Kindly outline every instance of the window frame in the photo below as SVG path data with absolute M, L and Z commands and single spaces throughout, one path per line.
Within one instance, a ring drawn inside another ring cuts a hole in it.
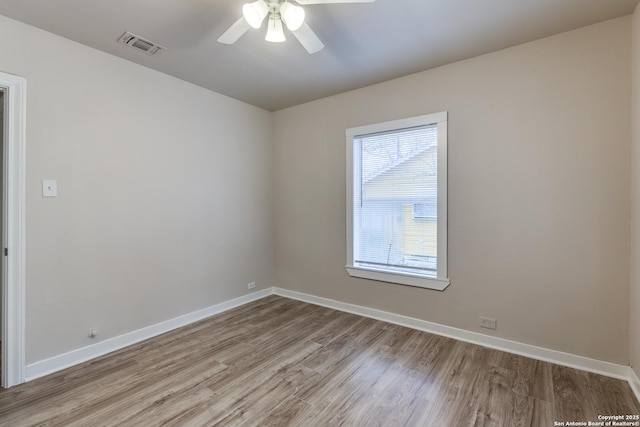
M 350 276 L 397 284 L 424 288 L 443 291 L 450 283 L 447 267 L 447 226 L 448 222 L 447 213 L 447 191 L 448 187 L 447 154 L 447 133 L 448 113 L 446 111 L 435 113 L 346 129 L 346 204 L 347 208 L 346 217 L 347 263 L 345 267 Z M 437 210 L 438 214 L 437 223 L 437 274 L 434 276 L 387 270 L 355 265 L 354 258 L 354 196 L 354 140 L 358 137 L 375 133 L 399 131 L 403 129 L 428 125 L 437 125 L 437 164 L 438 168 L 437 183 Z

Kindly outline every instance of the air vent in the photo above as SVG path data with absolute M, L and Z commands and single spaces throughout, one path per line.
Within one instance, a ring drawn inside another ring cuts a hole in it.
M 160 45 L 150 41 L 142 38 L 134 34 L 127 32 L 125 32 L 118 40 L 119 43 L 129 46 L 150 55 L 154 55 L 160 51 L 166 49 L 166 48 Z

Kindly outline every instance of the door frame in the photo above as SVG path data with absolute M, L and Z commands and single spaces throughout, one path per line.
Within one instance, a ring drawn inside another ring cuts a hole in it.
M 2 387 L 9 387 L 25 382 L 25 215 L 26 95 L 26 80 L 11 74 L 0 72 L 0 88 L 4 93 L 4 132 L 2 161 L 3 165 L 2 200 L 2 246 L 0 256 L 2 256 L 2 332 L 2 367 Z M 8 248 L 8 256 L 4 252 L 4 248 Z

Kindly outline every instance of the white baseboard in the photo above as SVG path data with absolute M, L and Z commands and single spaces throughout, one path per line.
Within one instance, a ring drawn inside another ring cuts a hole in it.
M 640 380 L 633 369 L 630 368 L 629 381 L 631 388 L 633 391 L 637 399 L 640 401 Z
M 26 380 L 29 381 L 84 362 L 206 318 L 263 298 L 273 294 L 371 318 L 443 336 L 478 345 L 607 376 L 628 381 L 636 396 L 640 401 L 640 381 L 631 367 L 598 360 L 482 334 L 375 309 L 280 288 L 274 287 L 256 292 L 134 331 L 47 359 L 26 365 Z
M 187 325 L 273 294 L 272 287 L 227 301 L 184 315 L 146 327 L 81 348 L 27 365 L 25 379 L 29 381 L 67 368 L 106 354 Z
M 277 295 L 371 318 L 443 336 L 474 344 L 536 359 L 628 381 L 634 387 L 631 377 L 633 371 L 630 367 L 580 356 L 486 335 L 426 321 L 371 308 L 347 303 L 280 288 L 274 287 L 273 292 Z M 633 389 L 637 396 L 639 391 Z M 636 383 L 636 387 L 640 384 Z

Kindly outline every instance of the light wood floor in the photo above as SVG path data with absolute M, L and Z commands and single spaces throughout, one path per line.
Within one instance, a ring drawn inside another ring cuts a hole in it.
M 272 296 L 84 364 L 17 387 L 0 391 L 0 425 L 5 426 L 214 426 L 300 426 L 311 427 L 327 425 L 362 426 L 553 426 L 555 421 L 597 421 L 597 415 L 640 414 L 640 407 L 626 382 L 501 352 L 277 296 Z

